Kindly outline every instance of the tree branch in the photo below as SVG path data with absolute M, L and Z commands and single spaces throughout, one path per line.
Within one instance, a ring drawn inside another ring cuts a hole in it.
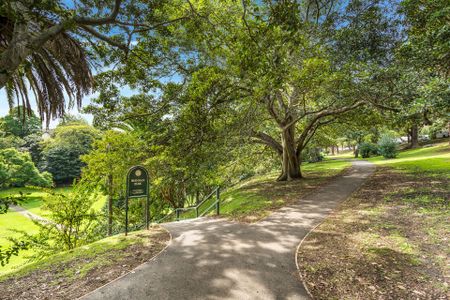
M 126 46 L 126 45 L 116 41 L 105 35 L 97 31 L 91 26 L 85 25 L 81 25 L 80 27 L 85 31 L 89 33 L 93 36 L 99 39 L 104 41 L 112 46 L 114 46 L 126 52 L 130 49 Z
M 260 143 L 262 143 L 270 147 L 278 153 L 276 154 L 282 155 L 283 151 L 281 144 L 269 135 L 263 132 L 252 132 L 252 135 L 253 137 L 258 139 Z
M 316 124 L 320 119 L 325 117 L 327 116 L 338 115 L 349 111 L 357 108 L 362 105 L 366 103 L 365 101 L 358 101 L 353 104 L 348 106 L 340 107 L 342 108 L 332 110 L 328 109 L 323 111 L 319 113 L 311 120 L 303 131 L 298 140 L 297 145 L 297 151 L 303 148 L 306 140 L 311 130 L 313 130 Z
M 75 16 L 72 20 L 76 23 L 82 25 L 89 25 L 94 26 L 99 25 L 110 24 L 115 22 L 117 17 L 120 10 L 120 6 L 122 2 L 122 0 L 115 0 L 115 3 L 110 15 L 106 17 L 102 18 L 88 18 L 79 16 Z

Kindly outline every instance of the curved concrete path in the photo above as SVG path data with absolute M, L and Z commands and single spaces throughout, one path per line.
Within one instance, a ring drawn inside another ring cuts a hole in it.
M 33 213 L 22 207 L 17 205 L 10 205 L 10 209 L 32 220 L 35 220 L 44 222 L 48 222 L 49 221 L 45 218 Z
M 251 225 L 235 223 L 220 219 L 199 219 L 163 224 L 171 233 L 173 238 L 168 248 L 153 260 L 140 266 L 132 272 L 86 295 L 81 299 L 159 299 L 307 299 L 308 295 L 299 280 L 295 262 L 296 247 L 309 230 L 319 222 L 363 183 L 364 179 L 372 173 L 374 167 L 366 162 L 354 161 L 352 169 L 347 175 L 339 177 L 310 195 L 301 199 L 295 204 L 278 210 L 262 221 Z

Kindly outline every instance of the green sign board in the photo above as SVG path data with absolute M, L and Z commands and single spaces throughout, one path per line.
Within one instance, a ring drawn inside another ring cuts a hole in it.
M 129 198 L 148 197 L 148 172 L 144 167 L 140 166 L 135 166 L 130 169 L 127 176 L 127 197 Z

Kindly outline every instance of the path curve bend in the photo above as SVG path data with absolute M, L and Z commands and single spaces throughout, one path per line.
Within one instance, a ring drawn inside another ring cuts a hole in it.
M 163 224 L 172 235 L 173 239 L 167 249 L 153 260 L 140 266 L 127 275 L 82 297 L 81 299 L 159 299 L 303 299 L 310 299 L 299 278 L 295 262 L 296 247 L 303 238 L 315 225 L 319 223 L 341 202 L 350 196 L 374 170 L 374 165 L 363 161 L 354 161 L 350 172 L 333 180 L 309 195 L 300 199 L 294 204 L 281 208 L 262 221 L 251 225 L 236 223 L 221 219 L 210 219 L 206 218 Z

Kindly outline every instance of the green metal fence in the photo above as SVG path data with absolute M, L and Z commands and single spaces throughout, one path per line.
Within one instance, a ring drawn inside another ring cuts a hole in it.
M 215 189 L 200 202 L 197 205 L 188 207 L 181 208 L 177 208 L 172 212 L 156 222 L 157 223 L 176 221 L 195 218 L 202 217 L 211 212 L 211 210 L 215 209 L 217 215 L 221 214 L 220 213 L 220 187 L 218 187 Z

